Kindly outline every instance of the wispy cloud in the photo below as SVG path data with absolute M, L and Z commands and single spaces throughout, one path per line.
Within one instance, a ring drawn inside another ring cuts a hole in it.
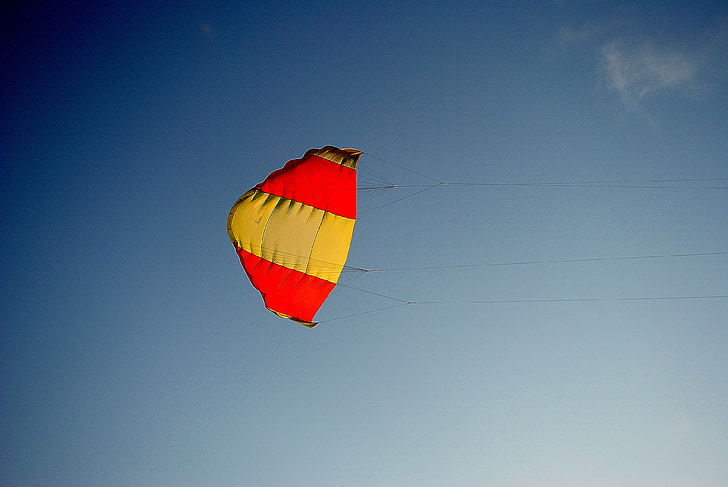
M 602 46 L 599 52 L 601 66 L 605 73 L 608 87 L 617 92 L 626 105 L 632 108 L 637 107 L 641 100 L 647 97 L 664 91 L 684 88 L 694 82 L 699 70 L 699 63 L 695 57 L 684 51 L 656 46 L 650 42 L 644 42 L 635 46 L 630 46 L 623 42 L 613 41 Z
M 723 86 L 728 75 L 728 19 L 718 19 L 711 25 L 705 26 L 705 31 L 696 30 L 688 36 L 673 36 L 671 41 L 656 40 L 668 38 L 664 31 L 651 36 L 649 31 L 632 22 L 624 20 L 589 24 L 580 27 L 564 26 L 555 35 L 552 55 L 579 54 L 589 56 L 600 74 L 601 87 L 617 97 L 624 108 L 654 123 L 649 113 L 649 107 L 652 102 L 672 96 L 703 96 Z

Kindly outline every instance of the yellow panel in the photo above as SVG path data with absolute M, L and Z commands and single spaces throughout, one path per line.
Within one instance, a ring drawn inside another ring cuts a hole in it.
M 251 190 L 241 197 L 231 211 L 228 221 L 228 232 L 232 241 L 244 250 L 282 266 L 336 283 L 347 259 L 355 220 L 337 215 L 291 200 L 256 190 Z
M 242 196 L 231 211 L 228 223 L 228 231 L 232 241 L 245 250 L 257 256 L 262 257 L 262 243 L 263 233 L 271 214 L 282 198 L 253 189 Z
M 321 210 L 293 200 L 280 198 L 269 217 L 263 236 L 262 257 L 276 264 L 305 273 L 315 238 L 325 212 Z
M 307 154 L 309 153 L 347 167 L 354 169 L 356 169 L 359 157 L 364 153 L 356 149 L 351 149 L 347 148 L 343 149 L 339 149 L 331 146 L 328 146 L 321 149 L 315 150 L 310 150 Z
M 336 283 L 346 262 L 354 227 L 355 220 L 326 212 L 322 221 L 312 249 L 308 268 L 306 273 L 326 280 L 330 282 Z

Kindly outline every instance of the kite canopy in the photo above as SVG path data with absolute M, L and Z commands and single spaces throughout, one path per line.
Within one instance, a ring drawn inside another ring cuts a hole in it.
M 321 149 L 311 149 L 300 159 L 290 161 L 281 169 L 273 172 L 262 182 L 239 198 L 230 211 L 227 224 L 229 237 L 253 286 L 260 291 L 267 308 L 278 315 L 311 327 L 316 326 L 313 317 L 336 285 L 347 258 L 356 217 L 356 168 L 361 151 L 328 146 Z

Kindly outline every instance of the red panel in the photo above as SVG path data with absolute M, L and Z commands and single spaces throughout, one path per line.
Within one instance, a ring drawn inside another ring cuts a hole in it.
M 236 249 L 242 264 L 252 284 L 260 291 L 267 308 L 310 323 L 315 315 L 336 284 L 325 280 L 283 267 L 249 253 L 241 249 Z
M 257 188 L 267 193 L 293 200 L 342 216 L 354 219 L 356 215 L 356 170 L 341 165 L 316 156 L 304 156 L 303 158 L 289 161 L 283 168 L 273 172 Z

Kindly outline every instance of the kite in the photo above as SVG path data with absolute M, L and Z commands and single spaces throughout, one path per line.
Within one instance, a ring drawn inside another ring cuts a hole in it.
M 311 149 L 300 159 L 291 160 L 238 199 L 231 209 L 227 223 L 228 235 L 253 286 L 261 293 L 266 307 L 278 316 L 290 319 L 309 327 L 315 326 L 314 317 L 337 283 L 347 259 L 356 218 L 356 170 L 361 151 L 328 146 L 321 149 Z

